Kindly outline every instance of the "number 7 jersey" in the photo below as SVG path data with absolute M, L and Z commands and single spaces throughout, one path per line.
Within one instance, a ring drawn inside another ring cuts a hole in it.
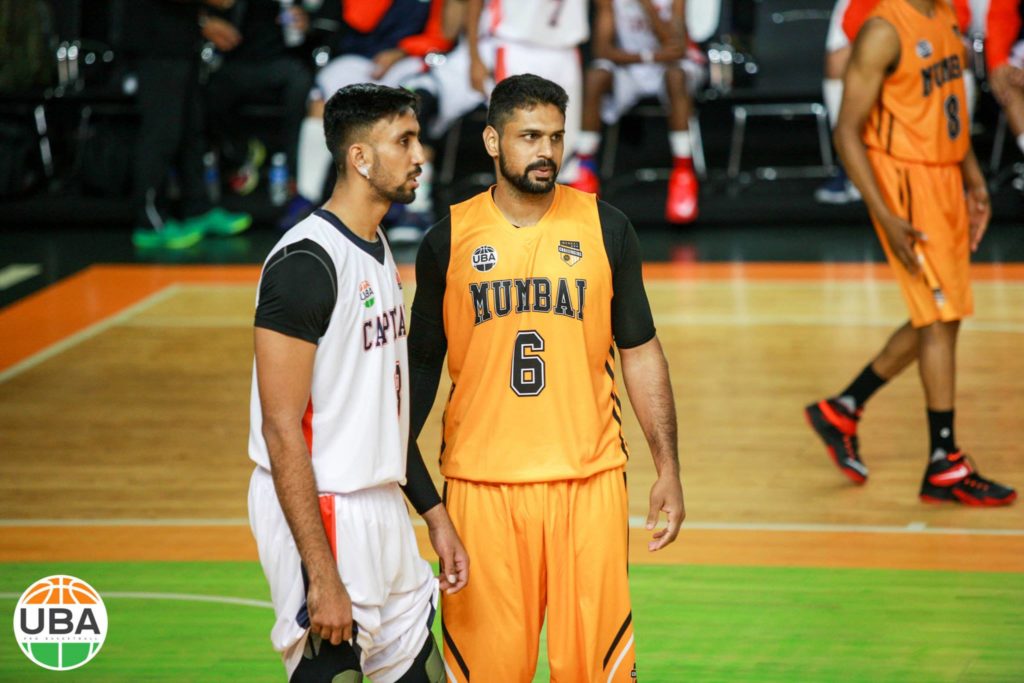
M 882 0 L 867 19 L 881 18 L 894 27 L 899 35 L 900 53 L 898 65 L 884 80 L 878 100 L 869 117 L 862 134 L 865 145 L 902 161 L 935 164 L 952 164 L 961 162 L 968 152 L 970 129 L 962 70 L 967 68 L 965 47 L 954 12 L 945 0 L 935 0 L 933 17 L 925 16 L 905 0 Z
M 498 483 L 520 483 L 578 479 L 625 464 L 628 454 L 621 427 L 621 407 L 616 388 L 614 342 L 625 348 L 645 343 L 655 336 L 640 272 L 640 257 L 635 233 L 623 214 L 592 196 L 558 184 L 551 207 L 536 225 L 518 228 L 509 223 L 494 203 L 490 190 L 452 207 L 449 226 L 450 236 L 443 299 L 443 325 L 448 344 L 448 366 L 453 385 L 445 411 L 440 471 L 449 478 Z M 413 314 L 419 325 L 419 292 Z

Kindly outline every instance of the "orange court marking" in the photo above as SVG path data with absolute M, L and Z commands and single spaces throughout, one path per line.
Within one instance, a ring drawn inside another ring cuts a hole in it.
M 251 265 L 187 266 L 146 265 L 95 265 L 14 303 L 0 311 L 0 335 L 5 341 L 0 347 L 0 371 L 5 370 L 54 344 L 107 318 L 172 285 L 179 284 L 255 284 L 258 280 L 261 266 Z M 735 279 L 753 281 L 803 280 L 810 281 L 841 280 L 894 280 L 889 266 L 881 263 L 699 263 L 645 263 L 644 274 L 650 280 L 724 280 Z M 977 281 L 1024 281 L 1024 263 L 1005 264 L 974 264 L 970 274 Z M 414 267 L 406 264 L 398 268 L 404 281 L 414 281 Z
M 853 532 L 689 530 L 684 527 L 676 542 L 653 554 L 646 549 L 649 534 L 637 529 L 630 532 L 630 565 L 648 564 L 800 567 L 821 568 L 868 568 L 989 572 L 1024 572 L 1024 536 L 947 535 Z M 0 562 L 145 561 L 257 561 L 257 551 L 249 527 L 241 525 L 205 526 L 123 526 L 12 526 L 4 528 L 5 543 L 0 548 Z M 421 554 L 430 561 L 436 559 L 429 543 L 428 532 L 425 526 L 416 526 L 416 532 Z

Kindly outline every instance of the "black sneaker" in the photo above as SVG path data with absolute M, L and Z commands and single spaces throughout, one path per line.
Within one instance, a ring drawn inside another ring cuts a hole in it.
M 856 433 L 860 412 L 852 413 L 836 399 L 826 399 L 805 407 L 805 415 L 810 425 L 823 441 L 830 456 L 843 473 L 855 483 L 862 484 L 867 480 L 868 470 L 859 457 L 858 440 Z
M 983 477 L 977 472 L 972 460 L 960 451 L 947 454 L 939 453 L 939 458 L 932 461 L 927 468 L 921 487 L 920 498 L 923 502 L 932 503 L 952 502 L 966 505 L 991 507 L 1010 505 L 1017 497 L 1015 490 Z

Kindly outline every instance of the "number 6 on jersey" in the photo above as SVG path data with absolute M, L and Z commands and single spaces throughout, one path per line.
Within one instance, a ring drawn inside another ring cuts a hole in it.
M 514 345 L 510 384 L 512 389 L 518 396 L 526 397 L 539 395 L 545 387 L 545 361 L 536 353 L 544 351 L 545 346 L 544 340 L 536 330 L 527 330 L 518 332 Z

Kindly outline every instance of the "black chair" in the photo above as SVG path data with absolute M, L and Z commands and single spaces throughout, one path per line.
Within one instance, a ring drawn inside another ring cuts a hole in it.
M 814 166 L 791 166 L 777 165 L 755 170 L 755 176 L 766 179 L 789 177 L 818 177 L 832 174 L 834 165 L 827 112 L 821 101 L 820 89 L 825 41 L 833 0 L 757 0 L 754 56 L 758 67 L 753 86 L 728 92 L 725 96 L 732 100 L 733 125 L 727 173 L 730 180 L 740 177 L 744 142 L 748 120 L 757 117 L 771 117 L 789 121 L 797 117 L 811 116 L 815 119 L 821 164 Z

